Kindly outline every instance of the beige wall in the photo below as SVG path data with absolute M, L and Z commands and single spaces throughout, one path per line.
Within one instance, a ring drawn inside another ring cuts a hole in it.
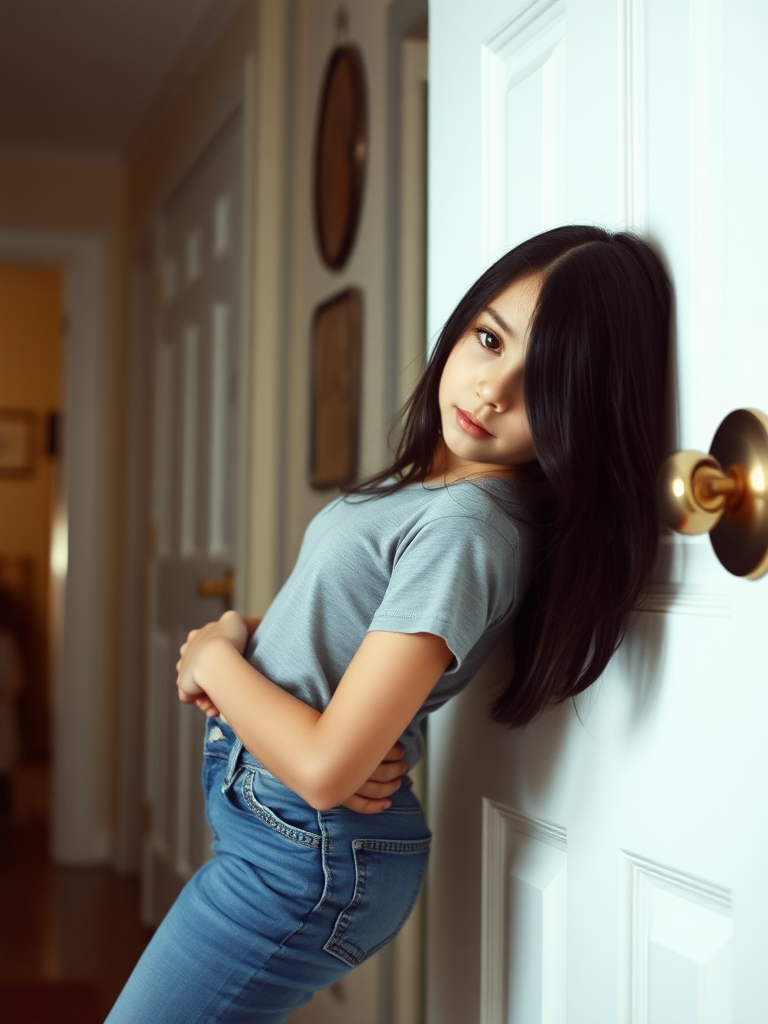
M 48 229 L 101 231 L 109 234 L 115 253 L 122 249 L 122 231 L 124 216 L 125 174 L 118 159 L 97 154 L 36 151 L 12 148 L 0 148 L 0 223 L 7 226 L 39 227 Z

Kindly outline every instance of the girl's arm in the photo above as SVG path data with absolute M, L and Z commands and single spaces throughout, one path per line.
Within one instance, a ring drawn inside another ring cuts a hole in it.
M 240 656 L 246 640 L 246 626 L 236 613 L 226 613 L 219 622 L 197 631 L 182 648 L 177 681 L 180 699 L 191 704 L 204 693 L 220 709 L 244 744 L 272 772 L 318 811 L 340 804 L 363 785 L 410 722 L 450 662 L 453 655 L 442 638 L 429 633 L 368 632 L 322 714 L 275 685 Z
M 363 784 L 341 804 L 347 808 L 361 814 L 377 814 L 391 806 L 390 796 L 399 788 L 402 775 L 406 773 L 408 768 L 407 764 L 403 759 L 403 748 L 398 744 L 394 744 Z M 220 716 L 220 711 L 205 693 L 194 699 L 197 706 L 209 717 Z M 246 628 L 246 643 L 261 623 L 261 618 L 241 616 Z M 190 638 L 198 634 L 196 629 L 190 633 Z

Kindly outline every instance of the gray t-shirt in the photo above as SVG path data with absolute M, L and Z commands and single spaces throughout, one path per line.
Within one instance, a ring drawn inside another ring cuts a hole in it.
M 536 530 L 509 516 L 491 497 L 493 490 L 506 501 L 518 501 L 516 487 L 508 481 L 492 478 L 476 482 L 458 482 L 448 486 L 407 485 L 396 493 L 371 499 L 353 495 L 332 501 L 309 523 L 294 570 L 275 598 L 244 655 L 265 676 L 319 711 L 324 709 L 368 630 L 409 633 L 428 632 L 443 637 L 455 657 L 400 739 L 411 767 L 421 756 L 419 721 L 461 690 L 481 666 L 518 611 L 536 564 Z

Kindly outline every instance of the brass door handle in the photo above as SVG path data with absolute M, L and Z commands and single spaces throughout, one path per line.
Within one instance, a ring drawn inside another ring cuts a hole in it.
M 232 569 L 227 569 L 221 578 L 204 577 L 198 580 L 197 587 L 197 594 L 204 597 L 218 597 L 222 598 L 227 608 L 231 608 L 234 591 L 234 574 Z
M 692 535 L 708 532 L 715 553 L 723 566 L 734 575 L 755 579 L 768 572 L 768 416 L 757 409 L 740 409 L 729 414 L 716 431 L 709 453 L 694 451 L 676 452 L 665 461 L 659 473 L 659 503 L 662 520 L 677 533 Z

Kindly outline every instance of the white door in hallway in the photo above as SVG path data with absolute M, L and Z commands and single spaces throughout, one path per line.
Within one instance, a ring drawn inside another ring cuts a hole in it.
M 158 228 L 157 276 L 159 284 L 155 384 L 153 514 L 155 543 L 151 562 L 150 645 L 146 775 L 147 830 L 144 855 L 143 908 L 145 921 L 157 925 L 186 879 L 209 856 L 210 834 L 204 819 L 200 778 L 202 741 L 205 719 L 199 709 L 179 704 L 174 683 L 178 650 L 190 629 L 220 616 L 230 599 L 214 594 L 230 588 L 237 559 L 238 380 L 240 365 L 242 134 L 241 118 L 237 115 L 223 128 L 166 203 Z M 208 597 L 200 592 L 201 581 L 207 581 Z
M 488 723 L 489 681 L 481 678 L 430 722 L 430 811 L 435 838 L 429 890 L 428 1019 L 432 1024 L 751 1024 L 768 1019 L 768 879 L 764 852 L 768 844 L 768 677 L 765 639 L 768 619 L 768 578 L 751 583 L 727 575 L 705 538 L 663 540 L 663 576 L 602 680 L 574 708 L 563 706 L 521 732 Z M 530 234 L 561 223 L 583 222 L 632 227 L 651 236 L 668 262 L 675 284 L 679 447 L 707 449 L 719 422 L 735 407 L 768 408 L 768 348 L 763 307 L 767 268 L 768 94 L 768 5 L 759 0 L 453 0 L 433 3 L 430 15 L 430 83 L 429 332 L 434 336 L 464 290 L 493 259 Z

